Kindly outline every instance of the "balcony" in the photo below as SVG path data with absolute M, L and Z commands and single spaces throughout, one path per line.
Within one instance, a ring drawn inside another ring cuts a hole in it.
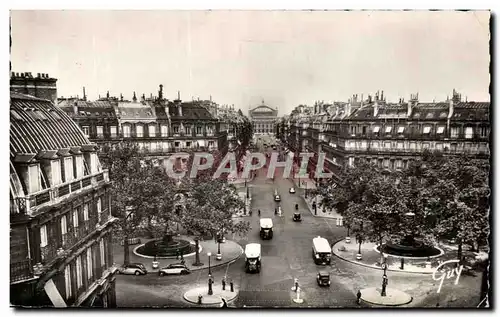
M 11 209 L 10 207 L 11 214 L 27 214 L 31 215 L 31 209 L 41 207 L 47 204 L 56 203 L 68 195 L 74 193 L 84 190 L 93 186 L 96 186 L 103 182 L 109 182 L 109 175 L 107 170 L 102 171 L 92 175 L 88 175 L 76 180 L 37 192 L 24 197 L 15 198 L 17 203 L 17 208 L 11 204 Z
M 11 283 L 20 281 L 32 278 L 33 276 L 33 272 L 30 258 L 26 260 L 20 262 L 10 263 L 10 281 Z

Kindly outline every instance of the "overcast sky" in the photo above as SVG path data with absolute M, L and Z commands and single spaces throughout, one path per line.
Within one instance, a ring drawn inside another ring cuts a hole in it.
M 411 93 L 418 92 L 422 101 L 444 100 L 455 88 L 470 100 L 489 101 L 489 38 L 489 12 L 409 12 L 275 11 L 11 11 L 12 43 L 11 54 L 12 72 L 48 73 L 58 79 L 58 96 L 82 95 L 84 85 L 90 100 L 105 95 L 107 90 L 113 95 L 131 99 L 133 92 L 157 95 L 158 84 L 163 84 L 165 97 L 173 99 L 179 89 L 183 100 L 194 98 L 208 99 L 210 94 L 217 103 L 233 104 L 245 111 L 264 100 L 270 106 L 279 108 L 280 115 L 287 114 L 299 103 L 311 104 L 316 100 L 346 101 L 354 93 L 367 95 L 383 89 L 388 100 L 408 99 Z

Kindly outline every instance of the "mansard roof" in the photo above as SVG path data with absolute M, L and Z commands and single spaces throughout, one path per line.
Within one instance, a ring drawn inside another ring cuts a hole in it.
M 61 109 L 53 104 L 51 101 L 17 93 L 11 91 L 10 96 L 10 156 L 12 158 L 19 154 L 36 154 L 42 151 L 58 150 L 66 148 L 78 147 L 85 144 L 91 145 L 90 141 L 87 139 L 77 124 Z
M 169 104 L 169 109 L 168 109 L 170 117 L 174 120 L 180 120 L 184 119 L 193 120 L 213 120 L 215 119 L 206 108 L 200 105 L 195 102 L 184 102 L 179 105 L 182 107 L 182 115 L 179 114 L 178 104 L 173 103 Z

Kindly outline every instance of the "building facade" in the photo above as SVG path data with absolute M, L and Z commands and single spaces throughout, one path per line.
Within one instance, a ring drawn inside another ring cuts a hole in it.
M 11 92 L 10 109 L 10 283 L 11 301 L 12 305 L 62 307 L 75 306 L 114 307 L 116 302 L 115 295 L 115 276 L 116 268 L 113 264 L 112 241 L 111 237 L 113 224 L 115 220 L 111 215 L 108 172 L 100 166 L 95 144 L 91 143 L 69 116 L 49 100 Z
M 278 125 L 279 136 L 287 143 L 290 149 L 296 152 L 313 152 L 315 155 L 309 164 L 310 178 L 313 179 L 318 157 L 317 153 L 322 152 L 326 153 L 325 169 L 337 175 L 344 164 L 354 165 L 357 161 L 362 160 L 373 163 L 385 168 L 395 170 L 405 168 L 411 161 L 419 158 L 425 150 L 440 151 L 447 155 L 458 155 L 463 154 L 488 159 L 490 154 L 490 102 L 463 101 L 459 92 L 453 91 L 452 97 L 442 102 L 420 102 L 417 94 L 411 96 L 410 100 L 406 102 L 401 98 L 398 103 L 388 103 L 382 93 L 377 93 L 365 100 L 355 95 L 347 102 L 322 103 L 318 101 L 312 109 L 305 107 L 297 107 L 287 120 L 281 120 Z
M 261 104 L 249 110 L 249 118 L 252 123 L 254 135 L 260 135 L 275 134 L 275 126 L 277 118 L 278 112 L 277 108 L 274 109 L 264 103 L 264 99 Z
M 108 96 L 92 102 L 87 101 L 85 95 L 83 99 L 73 98 L 60 98 L 57 105 L 68 114 L 82 129 L 89 139 L 101 147 L 110 146 L 122 141 L 134 141 L 149 157 L 161 160 L 167 158 L 173 153 L 200 151 L 216 151 L 224 155 L 229 149 L 234 147 L 236 143 L 236 127 L 239 120 L 238 114 L 233 108 L 221 107 L 211 101 L 181 101 L 179 92 L 176 99 L 171 101 L 164 98 L 163 85 L 159 86 L 158 96 L 146 99 L 143 94 L 139 101 L 134 91 L 132 101 L 124 100 L 122 95 L 118 98 Z

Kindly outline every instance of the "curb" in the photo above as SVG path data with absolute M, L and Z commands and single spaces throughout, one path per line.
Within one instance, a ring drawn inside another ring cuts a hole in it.
M 401 306 L 409 304 L 413 301 L 413 296 L 410 295 L 402 291 L 398 290 L 397 291 L 409 297 L 408 299 L 399 303 L 385 303 L 369 301 L 369 300 L 363 298 L 363 296 L 360 298 L 362 302 L 372 305 L 374 305 L 382 307 L 394 307 Z M 368 289 L 365 289 L 361 291 L 365 291 Z
M 373 265 L 362 263 L 355 260 L 352 260 L 342 257 L 334 251 L 335 249 L 335 245 L 342 241 L 346 238 L 343 238 L 334 243 L 332 247 L 332 253 L 338 258 L 347 262 L 366 267 L 382 271 L 384 270 L 380 267 Z M 433 272 L 420 272 L 405 270 L 397 270 L 389 268 L 387 268 L 387 271 L 403 273 L 416 274 L 422 274 L 429 275 L 435 273 Z
M 153 256 L 149 256 L 140 254 L 137 253 L 137 249 L 145 245 L 146 244 L 141 244 L 133 249 L 134 256 L 135 255 L 139 257 L 148 259 L 152 259 L 156 258 Z M 175 259 L 178 257 L 174 256 L 169 256 L 165 257 L 156 257 L 158 259 Z M 195 251 L 194 253 L 190 253 L 185 255 L 182 256 L 184 257 L 190 257 L 195 255 L 196 253 Z M 197 252 L 201 253 L 203 249 L 200 243 L 199 247 L 199 251 Z M 196 244 L 190 241 L 191 246 Z
M 209 266 L 212 268 L 218 267 L 223 265 L 230 264 L 234 262 L 239 258 L 241 257 L 241 256 L 244 252 L 243 248 L 238 244 L 235 242 L 233 242 L 237 244 L 240 249 L 240 254 L 237 256 L 226 262 L 223 261 L 216 264 Z M 208 267 L 194 267 L 189 270 L 193 271 L 197 271 L 205 269 L 208 269 Z

